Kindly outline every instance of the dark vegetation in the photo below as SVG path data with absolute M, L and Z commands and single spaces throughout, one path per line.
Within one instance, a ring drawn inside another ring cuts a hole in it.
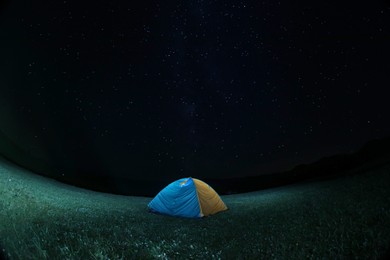
M 1 244 L 0 246 L 0 260 L 4 260 L 8 259 L 6 258 L 6 254 L 5 250 Z

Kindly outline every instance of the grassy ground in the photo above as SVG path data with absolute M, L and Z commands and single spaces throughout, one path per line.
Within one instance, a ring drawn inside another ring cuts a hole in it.
M 203 219 L 182 219 L 148 213 L 146 205 L 152 198 L 119 196 L 93 192 L 65 185 L 30 173 L 2 160 L 0 164 L 0 243 L 10 259 L 167 259 L 211 259 L 215 258 L 230 259 L 254 258 L 271 259 L 301 259 L 305 258 L 344 259 L 356 258 L 367 259 L 378 258 L 386 252 L 390 243 L 390 164 L 355 176 L 331 181 L 296 185 L 244 194 L 221 196 L 231 210 Z

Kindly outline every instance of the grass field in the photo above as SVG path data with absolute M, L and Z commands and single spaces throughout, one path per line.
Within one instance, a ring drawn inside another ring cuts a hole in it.
M 250 193 L 224 196 L 221 197 L 231 210 L 203 219 L 184 219 L 152 214 L 147 212 L 147 204 L 152 198 L 120 196 L 94 192 L 73 187 L 32 174 L 1 159 L 0 164 L 0 243 L 4 254 L 10 259 L 217 259 L 241 259 L 246 258 L 269 259 L 377 259 L 384 255 L 390 244 L 390 164 L 353 176 L 330 181 L 294 185 Z

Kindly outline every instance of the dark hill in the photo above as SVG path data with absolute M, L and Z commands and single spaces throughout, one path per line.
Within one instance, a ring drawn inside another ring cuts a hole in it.
M 265 175 L 226 179 L 213 179 L 205 180 L 212 186 L 222 194 L 248 192 L 268 188 L 305 181 L 312 181 L 324 180 L 354 174 L 367 169 L 377 167 L 390 162 L 390 137 L 387 138 L 371 140 L 355 153 L 347 154 L 340 154 L 322 158 L 316 162 L 309 164 L 305 164 L 299 165 L 288 171 L 269 174 Z
M 251 176 L 239 178 L 217 179 L 203 179 L 220 194 L 242 193 L 306 181 L 313 181 L 324 180 L 358 173 L 364 170 L 371 169 L 390 162 L 390 137 L 370 141 L 355 153 L 347 154 L 340 154 L 323 158 L 314 163 L 299 165 L 288 171 L 256 176 Z M 79 174 L 59 176 L 54 178 L 59 181 L 73 185 L 97 191 L 126 195 L 149 196 L 154 196 L 172 180 L 162 181 L 154 181 L 113 178 L 109 176 L 99 175 L 92 173 L 88 174 L 84 171 Z M 52 171 L 50 166 L 38 159 L 36 160 L 29 154 L 21 149 L 6 137 L 0 138 L 2 148 L 6 147 L 10 153 L 15 157 L 23 160 L 23 164 L 33 166 L 30 170 L 52 178 L 53 177 L 44 173 Z
M 288 171 L 256 176 L 251 176 L 240 178 L 216 179 L 203 179 L 221 195 L 226 194 L 249 192 L 269 188 L 306 181 L 314 181 L 325 180 L 359 173 L 359 172 L 374 168 L 390 162 L 390 137 L 370 141 L 355 153 L 347 154 L 340 154 L 323 158 L 314 163 L 299 165 Z M 168 185 L 170 181 L 165 182 L 161 181 L 146 181 L 122 179 L 112 179 L 103 176 L 99 177 L 91 174 L 89 178 L 84 176 L 84 179 L 66 180 L 62 180 L 68 183 L 78 183 L 85 187 L 100 191 L 116 193 L 127 195 L 154 196 L 163 188 Z

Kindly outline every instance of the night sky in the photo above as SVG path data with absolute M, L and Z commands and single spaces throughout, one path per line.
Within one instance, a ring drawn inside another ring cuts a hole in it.
M 0 131 L 34 158 L 51 165 L 54 174 L 91 174 L 147 180 L 151 179 L 170 180 L 188 176 L 200 178 L 226 178 L 269 173 L 288 169 L 298 164 L 311 162 L 328 155 L 354 151 L 369 140 L 390 135 L 390 60 L 390 5 L 370 0 L 364 5 L 359 3 L 310 1 L 195 1 L 100 1 L 52 0 L 30 1 L 12 0 L 3 9 L 0 18 Z

